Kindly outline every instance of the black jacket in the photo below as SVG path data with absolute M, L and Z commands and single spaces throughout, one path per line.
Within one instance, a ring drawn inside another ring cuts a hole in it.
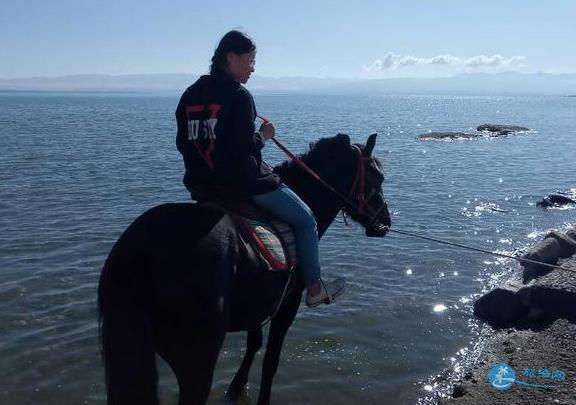
M 249 91 L 239 83 L 224 73 L 202 76 L 184 92 L 176 110 L 176 118 L 178 127 L 176 141 L 179 152 L 183 155 L 186 171 L 183 184 L 191 191 L 198 186 L 211 186 L 224 187 L 235 193 L 247 195 L 261 194 L 275 190 L 280 183 L 280 179 L 263 160 L 260 152 L 264 145 L 264 139 L 255 130 L 256 111 L 254 101 Z

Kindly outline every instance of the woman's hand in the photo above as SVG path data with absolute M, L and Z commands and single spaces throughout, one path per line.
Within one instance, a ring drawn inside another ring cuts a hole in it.
M 262 137 L 266 140 L 273 138 L 275 135 L 275 128 L 272 122 L 264 122 L 260 127 L 259 131 L 262 135 Z

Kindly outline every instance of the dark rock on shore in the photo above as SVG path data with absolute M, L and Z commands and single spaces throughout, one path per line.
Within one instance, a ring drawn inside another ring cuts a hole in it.
M 565 234 L 561 234 L 553 231 L 546 235 L 545 238 L 523 254 L 521 257 L 527 259 L 549 264 L 556 264 L 559 258 L 566 258 L 571 256 L 575 253 L 576 247 L 576 230 L 570 230 Z M 521 265 L 524 267 L 523 276 L 523 282 L 525 283 L 551 272 L 552 268 L 534 263 L 525 262 Z
M 547 266 L 528 262 L 521 262 L 524 267 L 523 278 L 523 285 L 506 288 L 497 288 L 480 297 L 474 304 L 474 315 L 496 328 L 518 326 L 529 324 L 535 317 L 540 319 L 544 317 L 552 319 L 563 317 L 576 320 L 576 275 Z M 556 265 L 559 259 L 571 257 L 576 252 L 576 230 L 572 230 L 565 234 L 551 232 L 540 242 L 520 258 Z
M 490 132 L 497 133 L 500 135 L 504 135 L 515 132 L 520 132 L 529 131 L 530 129 L 525 127 L 509 125 L 491 124 L 483 124 L 477 127 L 477 131 L 481 131 L 481 132 L 485 131 Z
M 530 286 L 521 288 L 518 292 L 520 299 L 531 311 L 529 320 L 530 325 L 541 323 L 546 323 L 561 318 L 565 319 L 576 324 L 576 278 L 574 273 L 564 274 L 567 272 L 555 270 L 538 279 Z
M 474 305 L 474 315 L 486 321 L 492 326 L 496 328 L 508 327 L 512 326 L 527 313 L 527 308 L 523 305 L 517 292 L 509 288 L 497 288 L 487 293 L 478 299 Z

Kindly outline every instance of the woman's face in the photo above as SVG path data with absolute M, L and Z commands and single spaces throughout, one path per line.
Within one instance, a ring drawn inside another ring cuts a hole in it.
M 254 72 L 255 61 L 256 51 L 252 51 L 248 53 L 238 54 L 231 52 L 227 53 L 228 69 L 230 74 L 234 79 L 243 84 L 247 82 L 250 77 L 251 73 Z

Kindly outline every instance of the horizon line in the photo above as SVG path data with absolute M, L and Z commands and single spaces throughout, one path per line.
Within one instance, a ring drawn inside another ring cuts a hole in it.
M 294 75 L 272 76 L 255 74 L 252 78 L 279 79 L 304 79 L 327 80 L 356 80 L 360 81 L 383 80 L 412 79 L 441 79 L 452 78 L 462 76 L 489 76 L 512 75 L 526 76 L 537 75 L 559 76 L 570 75 L 576 75 L 576 72 L 546 72 L 542 71 L 536 72 L 522 72 L 511 70 L 499 72 L 467 72 L 441 76 L 404 76 L 382 77 L 369 77 L 351 76 L 347 77 L 339 76 L 314 76 Z M 0 81 L 26 80 L 37 79 L 58 79 L 88 77 L 119 77 L 142 76 L 201 76 L 208 73 L 184 72 L 162 72 L 158 73 L 75 73 L 58 75 L 36 76 L 4 77 L 0 77 Z

